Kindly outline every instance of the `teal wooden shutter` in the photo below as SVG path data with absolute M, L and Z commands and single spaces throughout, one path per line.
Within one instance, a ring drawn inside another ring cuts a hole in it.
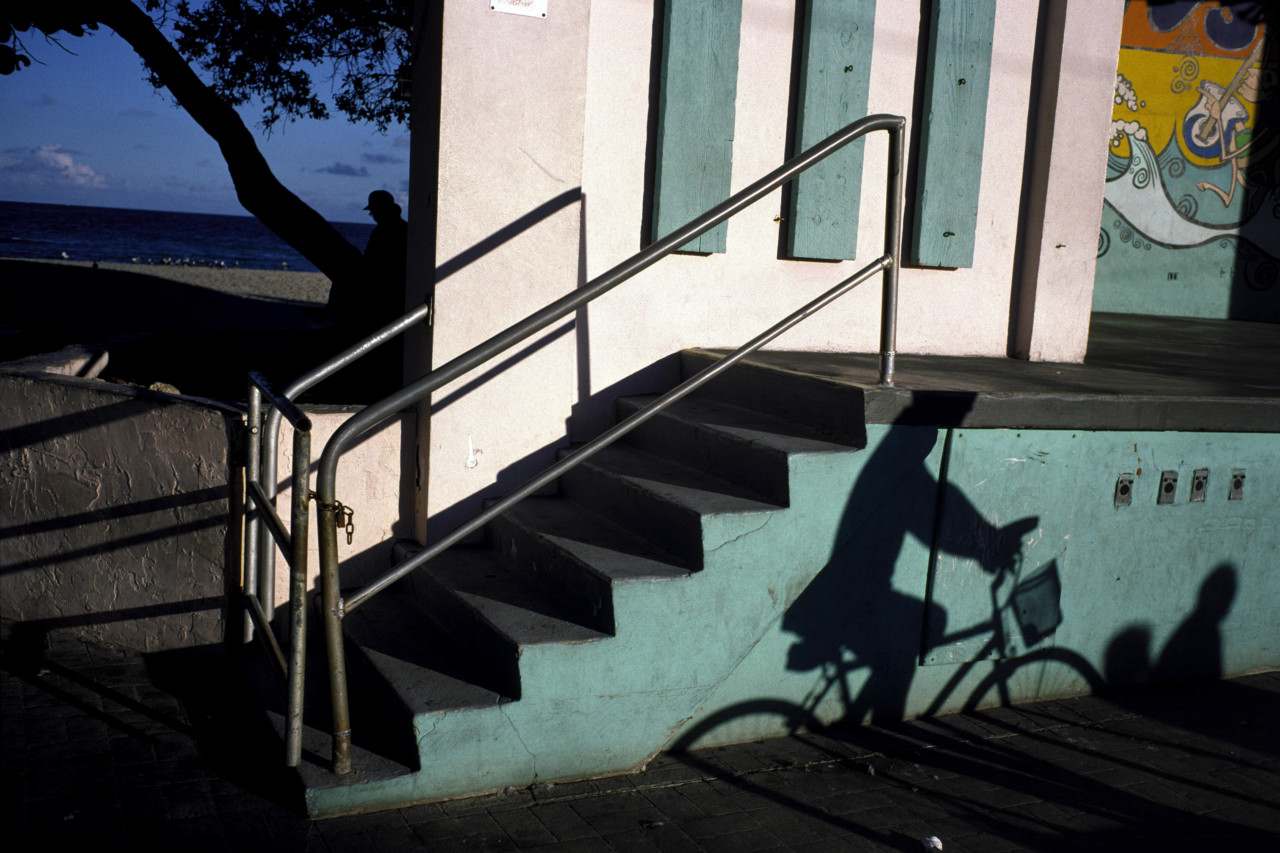
M 809 0 L 803 37 L 795 155 L 856 120 L 866 115 L 870 75 L 876 0 Z M 864 142 L 859 139 L 800 175 L 793 184 L 789 217 L 789 252 L 792 257 L 830 260 L 853 259 L 856 251 Z
M 659 239 L 729 197 L 730 187 L 741 14 L 741 0 L 665 0 L 654 189 L 653 240 Z M 680 248 L 684 251 L 709 253 L 726 251 L 726 222 Z
M 934 0 L 925 95 L 925 115 L 921 138 L 912 257 L 919 266 L 947 268 L 971 267 L 973 263 L 996 4 L 995 0 Z

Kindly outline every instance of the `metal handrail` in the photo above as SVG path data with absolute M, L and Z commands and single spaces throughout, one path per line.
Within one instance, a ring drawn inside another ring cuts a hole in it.
M 291 401 L 333 374 L 388 342 L 430 316 L 431 306 L 429 302 L 415 308 L 311 370 L 286 387 L 280 396 Z M 278 494 L 277 463 L 279 436 L 283 415 L 282 408 L 272 407 L 265 420 L 261 442 L 251 443 L 249 467 L 257 472 L 266 498 L 273 508 Z M 247 534 L 250 544 L 246 546 L 245 570 L 246 578 L 251 578 L 266 618 L 274 619 L 274 574 L 275 550 L 269 541 L 259 537 L 255 524 Z
M 370 405 L 342 424 L 325 445 L 319 462 L 316 488 L 322 603 L 333 710 L 333 771 L 340 776 L 351 772 L 351 736 L 341 621 L 344 614 L 415 568 L 463 536 L 478 528 L 507 506 L 582 461 L 679 398 L 880 270 L 885 271 L 881 311 L 880 384 L 891 385 L 895 357 L 898 260 L 900 256 L 903 177 L 905 153 L 905 118 L 881 113 L 853 122 L 675 231 L 573 292 L 569 293 L 377 403 Z M 884 255 L 747 344 L 737 352 L 687 382 L 551 468 L 513 494 L 447 536 L 430 549 L 408 559 L 344 603 L 339 586 L 335 493 L 337 460 L 359 436 L 407 406 L 427 398 L 430 393 L 531 336 L 613 288 L 705 233 L 852 141 L 879 129 L 890 133 Z
M 684 397 L 815 312 L 877 273 L 892 268 L 893 260 L 887 253 L 757 336 L 735 351 L 658 398 L 644 408 L 572 452 L 429 547 L 406 559 L 389 572 L 342 601 L 344 615 L 351 612 L 375 594 L 427 562 L 501 514 L 524 498 L 534 493 L 637 427 L 670 405 Z
M 310 489 L 311 421 L 288 396 L 277 395 L 262 375 L 250 372 L 248 426 L 251 440 L 247 463 L 246 510 L 253 508 L 254 517 L 247 526 L 245 545 L 245 572 L 243 582 L 250 620 L 246 626 L 247 640 L 251 625 L 255 625 L 287 681 L 288 699 L 286 730 L 286 765 L 295 767 L 300 763 L 302 735 L 302 712 L 305 675 L 306 638 L 307 542 L 308 537 Z M 294 428 L 291 527 L 286 530 L 274 507 L 274 474 L 270 497 L 260 481 L 260 450 L 259 433 L 262 423 L 262 401 L 265 396 L 278 425 L 280 416 L 287 418 Z M 263 525 L 286 555 L 291 570 L 290 589 L 290 637 L 289 660 L 287 665 L 270 625 L 272 617 L 261 601 L 261 578 L 257 576 L 250 558 L 259 546 L 259 530 Z

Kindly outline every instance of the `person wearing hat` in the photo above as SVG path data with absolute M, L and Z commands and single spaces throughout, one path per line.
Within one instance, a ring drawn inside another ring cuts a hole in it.
M 408 225 L 401 215 L 401 207 L 387 190 L 375 190 L 369 194 L 366 208 L 376 224 L 365 247 L 360 275 L 353 280 L 334 283 L 324 312 L 333 341 L 324 345 L 338 350 L 351 346 L 404 314 Z M 383 345 L 360 359 L 356 373 L 347 378 L 354 381 L 351 391 L 369 400 L 351 398 L 353 402 L 373 401 L 401 387 L 403 350 L 401 341 L 397 340 Z
M 359 282 L 335 283 L 326 307 L 329 321 L 342 327 L 356 330 L 363 336 L 399 317 L 403 312 L 408 230 L 407 222 L 401 217 L 401 207 L 395 201 L 391 193 L 385 190 L 375 190 L 369 194 L 367 204 L 363 209 L 369 212 L 376 224 L 370 236 L 363 254 L 363 267 Z
M 365 269 L 369 286 L 376 295 L 367 301 L 374 307 L 364 325 L 373 324 L 369 331 L 390 322 L 403 313 L 408 231 L 407 223 L 401 216 L 401 207 L 395 202 L 391 193 L 385 190 L 375 190 L 369 194 L 368 203 L 364 210 L 368 211 L 376 224 L 364 251 Z

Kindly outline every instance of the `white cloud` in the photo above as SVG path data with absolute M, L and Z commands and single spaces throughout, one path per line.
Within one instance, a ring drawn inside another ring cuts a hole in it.
M 5 182 L 30 187 L 45 185 L 91 189 L 104 189 L 108 187 L 107 179 L 86 164 L 77 160 L 77 152 L 56 144 L 46 144 L 35 148 L 11 148 L 0 154 L 0 176 Z

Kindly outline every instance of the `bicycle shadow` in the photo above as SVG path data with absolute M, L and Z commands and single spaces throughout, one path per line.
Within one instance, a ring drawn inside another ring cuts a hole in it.
M 1102 701 L 1119 722 L 1115 731 L 1053 703 L 1023 709 L 1004 708 L 915 722 L 905 721 L 908 708 L 942 708 L 949 694 L 959 695 L 968 710 L 994 689 L 1001 689 L 1019 666 L 1046 661 L 1073 667 L 1097 693 L 1107 681 L 1129 682 L 1180 677 L 1219 678 L 1223 671 L 1221 626 L 1236 595 L 1236 568 L 1222 563 L 1202 582 L 1198 603 L 1169 637 L 1158 658 L 1150 660 L 1151 630 L 1141 625 L 1119 632 L 1112 640 L 1105 680 L 1078 651 L 1049 644 L 1014 656 L 1003 642 L 1019 629 L 1028 648 L 1053 635 L 1062 616 L 1056 607 L 1061 588 L 1040 582 L 1050 599 L 1027 608 L 1015 600 L 1019 586 L 1042 577 L 1044 567 L 1021 577 L 1022 538 L 1039 524 L 1033 516 L 999 527 L 947 480 L 947 446 L 937 447 L 945 430 L 924 424 L 909 408 L 869 450 L 871 455 L 849 494 L 829 562 L 783 617 L 782 628 L 796 637 L 786 657 L 790 671 L 815 674 L 813 690 L 800 702 L 762 696 L 718 710 L 682 734 L 672 749 L 689 750 L 716 729 L 746 716 L 772 716 L 819 757 L 800 779 L 773 773 L 725 773 L 714 750 L 684 751 L 678 759 L 748 795 L 780 802 L 797 815 L 890 849 L 920 849 L 915 827 L 981 834 L 1038 849 L 1129 849 L 1159 828 L 1160 838 L 1235 839 L 1251 844 L 1265 833 L 1214 814 L 1198 814 L 1124 786 L 1135 778 L 1247 809 L 1270 811 L 1273 805 L 1225 781 L 1188 770 L 1159 757 L 1164 750 L 1187 755 L 1191 761 L 1215 762 L 1210 746 L 1197 747 L 1187 734 L 1267 752 L 1258 723 L 1276 703 L 1245 685 L 1209 684 L 1189 697 L 1165 690 L 1108 694 Z M 947 610 L 933 601 L 916 558 L 928 548 L 974 560 L 992 578 L 991 622 L 946 633 Z M 911 692 L 919 664 L 931 648 L 987 635 L 941 688 Z M 916 803 L 935 818 L 888 827 L 889 814 L 863 817 L 855 803 L 861 800 Z M 960 400 L 934 424 L 960 426 L 970 401 Z M 1237 716 L 1222 720 L 1222 696 L 1239 697 Z M 995 805 L 999 799 L 1032 804 L 1025 813 Z M 985 673 L 975 687 L 964 677 L 980 665 Z M 1151 723 L 1131 723 L 1133 709 Z M 1064 814 L 1085 816 L 1079 821 L 1057 819 Z M 898 563 L 918 567 L 897 573 Z
M 945 636 L 947 610 L 931 600 L 926 587 L 916 594 L 903 590 L 907 583 L 923 584 L 923 572 L 897 572 L 904 550 L 912 538 L 922 546 L 973 560 L 994 577 L 1013 567 L 1024 534 L 1035 527 L 1039 519 L 1031 516 L 1002 527 L 992 523 L 959 489 L 935 475 L 933 457 L 944 432 L 935 426 L 918 426 L 925 403 L 915 403 L 902 413 L 879 442 L 855 483 L 843 511 L 830 561 L 782 618 L 782 629 L 797 637 L 788 654 L 788 670 L 821 673 L 822 679 L 805 704 L 808 715 L 816 715 L 834 690 L 838 721 L 854 724 L 900 720 L 907 716 L 908 698 L 920 658 L 930 646 L 955 639 Z M 927 404 L 932 421 L 958 425 L 972 406 L 974 394 L 958 394 Z M 944 528 L 938 523 L 943 505 L 953 522 Z M 850 683 L 856 672 L 863 678 L 857 690 Z M 944 447 L 938 470 L 946 470 Z
M 714 750 L 684 752 L 678 759 L 749 796 L 780 802 L 802 819 L 816 821 L 888 849 L 919 849 L 921 833 L 973 834 L 1043 850 L 1126 849 L 1155 838 L 1253 844 L 1269 833 L 1210 813 L 1198 813 L 1144 793 L 1157 786 L 1263 813 L 1275 811 L 1274 804 L 1231 783 L 1159 757 L 1162 752 L 1184 755 L 1191 762 L 1221 764 L 1209 745 L 1214 739 L 1268 753 L 1264 725 L 1277 700 L 1247 686 L 1221 682 L 1188 693 L 1165 690 L 1108 694 L 1105 701 L 1118 726 L 1086 719 L 1053 703 L 1022 709 L 1005 708 L 916 722 L 904 720 L 913 672 L 928 643 L 924 618 L 946 618 L 943 608 L 894 587 L 892 564 L 910 539 L 928 536 L 933 519 L 902 511 L 933 485 L 938 502 L 964 498 L 935 480 L 925 464 L 933 447 L 928 438 L 894 426 L 851 493 L 831 563 L 784 617 L 783 625 L 798 636 L 787 661 L 792 669 L 821 672 L 821 686 L 802 703 L 762 697 L 722 709 L 682 735 L 675 748 L 686 749 L 716 728 L 742 716 L 776 716 L 815 756 L 802 775 L 726 773 Z M 1171 635 L 1158 658 L 1132 671 L 1212 678 L 1222 675 L 1220 626 L 1236 594 L 1236 569 L 1221 563 L 1202 583 L 1197 606 Z M 1028 519 L 1002 527 L 992 526 L 968 500 L 961 505 L 977 535 L 939 545 L 983 561 L 998 585 L 1016 554 Z M 1116 634 L 1109 662 L 1146 660 L 1151 631 L 1139 626 Z M 869 526 L 880 534 L 897 517 L 892 544 L 877 554 L 858 549 L 858 534 Z M 1103 679 L 1073 650 L 1049 647 L 1033 653 L 1080 667 L 1096 689 Z M 1005 677 L 1026 658 L 998 661 L 974 694 L 985 694 L 989 679 Z M 901 492 L 877 504 L 873 491 L 888 472 Z M 842 708 L 835 721 L 821 711 L 833 702 Z M 1136 710 L 1151 722 L 1134 723 L 1126 709 Z M 1240 708 L 1228 721 L 1222 714 L 1224 703 Z M 938 692 L 954 691 L 963 679 L 955 678 Z M 906 819 L 911 803 L 920 806 L 915 821 Z M 859 688 L 852 680 L 861 669 L 868 670 Z M 993 598 L 993 623 L 999 623 L 1000 608 Z M 873 803 L 894 803 L 881 815 Z M 999 548 L 975 547 L 974 542 L 999 543 Z

